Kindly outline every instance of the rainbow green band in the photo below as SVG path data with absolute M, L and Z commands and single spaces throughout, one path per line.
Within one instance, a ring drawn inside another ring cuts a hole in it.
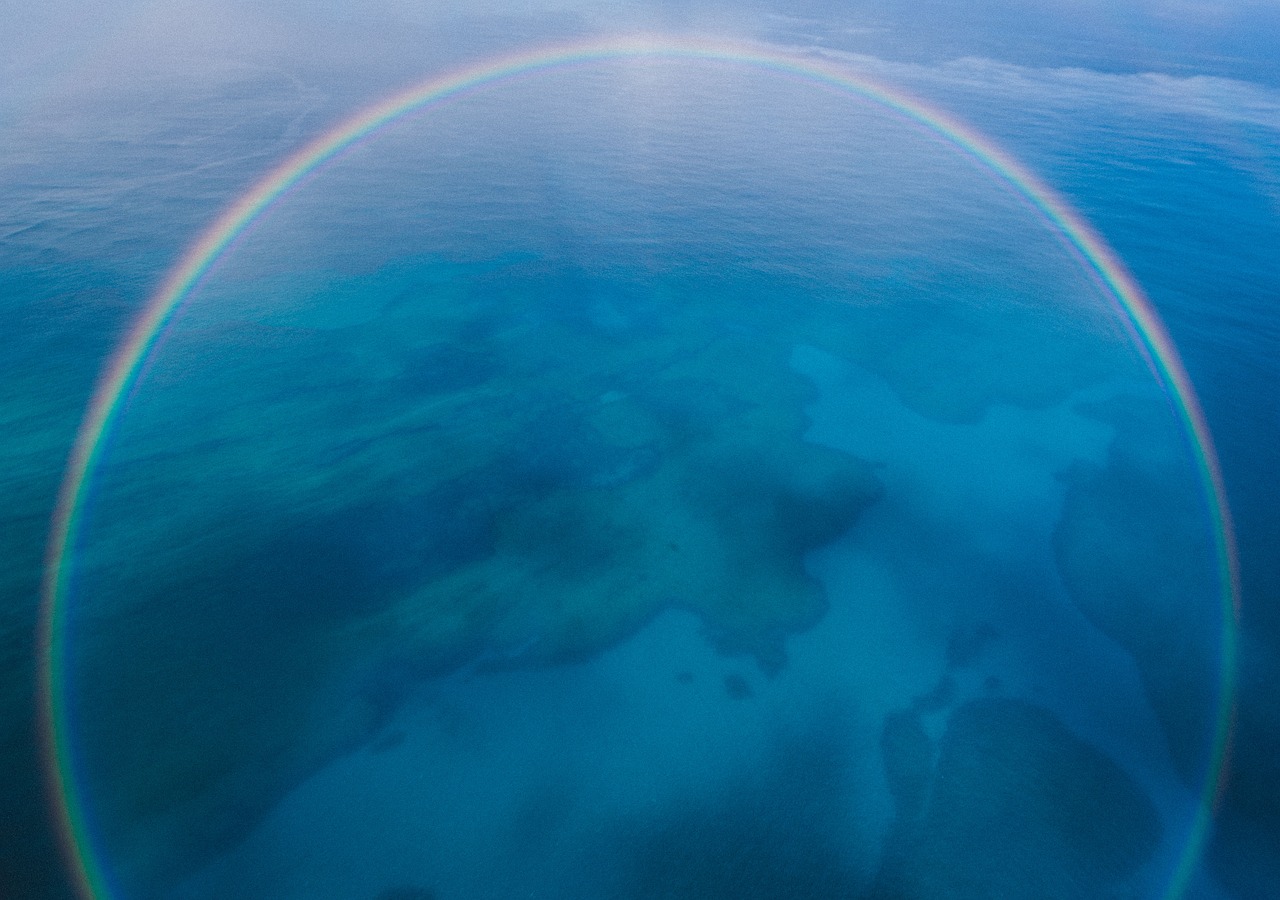
M 319 166 L 396 118 L 500 80 L 571 64 L 640 57 L 718 61 L 790 75 L 872 101 L 924 127 L 982 165 L 1040 211 L 1121 306 L 1142 352 L 1174 400 L 1194 450 L 1214 529 L 1221 601 L 1222 637 L 1217 716 L 1209 772 L 1196 816 L 1187 831 L 1177 866 L 1163 893 L 1164 898 L 1183 897 L 1195 873 L 1224 784 L 1235 715 L 1235 683 L 1239 605 L 1238 563 L 1223 479 L 1204 414 L 1172 341 L 1148 299 L 1106 243 L 1065 201 L 1014 159 L 967 126 L 916 99 L 820 59 L 796 57 L 760 46 L 654 37 L 545 48 L 479 64 L 418 84 L 358 113 L 289 156 L 223 212 L 184 255 L 143 310 L 105 368 L 78 431 L 57 500 L 47 551 L 39 629 L 39 715 L 48 787 L 65 857 L 79 894 L 86 900 L 112 897 L 105 870 L 87 827 L 69 741 L 63 638 L 70 556 L 88 484 L 100 457 L 104 439 L 174 311 L 225 250 L 263 211 Z

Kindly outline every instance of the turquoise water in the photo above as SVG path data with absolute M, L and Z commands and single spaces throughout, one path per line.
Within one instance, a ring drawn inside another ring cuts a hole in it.
M 108 441 L 77 542 L 68 643 L 71 740 L 94 846 L 121 896 L 408 897 L 1158 896 L 1176 864 L 1204 782 L 1214 718 L 1219 627 L 1210 530 L 1184 434 L 1105 297 L 1034 211 L 969 160 L 884 111 L 786 79 L 708 64 L 622 64 L 548 73 L 488 89 L 386 130 L 315 175 L 271 209 L 212 270 L 165 335 Z M 1265 395 L 1270 328 L 1261 298 L 1277 278 L 1254 236 L 1219 247 L 1235 217 L 1199 218 L 1174 247 L 1150 239 L 1151 220 L 1209 210 L 1226 189 L 1240 191 L 1235 213 L 1261 236 L 1276 229 L 1258 179 L 1195 157 L 1198 134 L 1153 112 L 1119 141 L 1116 123 L 1061 91 L 1013 148 L 1072 196 L 1122 251 L 1167 316 L 1214 419 L 1235 497 L 1267 463 L 1262 401 L 1236 414 L 1227 401 Z M 33 322 L 6 361 L 20 390 L 8 404 L 25 524 L 11 552 L 36 557 L 42 508 L 91 372 L 144 292 L 145 272 L 180 242 L 43 222 L 11 231 L 16 304 Z M 1237 852 L 1273 825 L 1263 808 L 1228 799 L 1226 833 L 1194 883 L 1195 896 L 1253 896 L 1266 865 Z M 916 71 L 920 84 L 1002 137 L 990 105 L 1008 86 Z M 1275 735 L 1248 711 L 1264 681 L 1246 674 L 1240 763 L 1249 778 L 1273 790 L 1262 750 Z M 1247 590 L 1266 591 L 1267 504 L 1240 503 Z M 145 232 L 194 227 L 217 203 L 162 192 Z M 1252 125 L 1230 125 L 1233 158 L 1266 152 Z M 269 156 L 289 133 L 223 137 Z M 1232 260 L 1233 302 L 1208 313 L 1225 261 Z M 57 258 L 53 247 L 117 260 L 106 272 Z M 1190 167 L 1149 149 L 1151 137 L 1178 143 Z M 118 216 L 109 190 L 83 216 Z M 1198 169 L 1223 187 L 1196 194 Z M 1250 362 L 1227 372 L 1224 345 Z M 1265 648 L 1268 622 L 1245 615 Z

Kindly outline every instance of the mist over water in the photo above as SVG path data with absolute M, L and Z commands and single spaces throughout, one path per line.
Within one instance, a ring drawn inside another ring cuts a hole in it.
M 1213 533 L 1191 445 L 1108 299 L 1036 211 L 972 160 L 888 110 L 789 78 L 724 63 L 624 60 L 548 71 L 492 85 L 391 125 L 308 178 L 259 219 L 182 305 L 107 439 L 76 539 L 66 641 L 68 735 L 88 833 L 117 893 L 128 897 L 1159 897 L 1181 857 L 1210 766 L 1222 634 Z M 191 143 L 181 122 L 157 157 L 203 159 L 213 141 L 219 165 L 180 170 L 190 192 L 107 182 L 53 216 L 47 192 L 28 189 L 5 239 L 11 304 L 33 320 L 4 363 L 17 392 L 14 491 L 30 520 L 12 552 L 37 555 L 39 509 L 57 477 L 46 459 L 69 440 L 77 396 L 155 276 L 191 234 L 244 182 L 315 129 L 326 100 L 285 77 L 235 79 L 244 127 Z M 1257 140 L 1271 119 L 1213 132 L 1237 159 L 1254 152 L 1252 182 L 1199 156 L 1211 140 L 1151 113 L 1097 158 L 1074 158 L 1041 134 L 1116 135 L 1109 112 L 1076 119 L 1094 84 L 1076 75 L 1049 100 L 1039 74 L 972 66 L 896 71 L 1013 143 L 1096 220 L 1154 292 L 1216 412 L 1214 347 L 1233 340 L 1266 385 L 1265 324 L 1246 337 L 1231 313 L 1194 311 L 1214 258 L 1171 260 L 1115 194 L 1161 184 L 1173 208 L 1192 205 L 1206 167 L 1260 236 L 1276 226 L 1256 188 L 1272 168 Z M 1270 826 L 1264 798 L 1251 811 L 1227 802 L 1228 833 L 1192 885 L 1194 897 L 1252 897 L 1267 884 L 1265 853 L 1244 849 Z M 1272 788 L 1258 748 L 1273 738 L 1247 712 L 1263 682 L 1245 677 L 1245 777 Z M 1003 136 L 994 103 L 1037 96 L 1041 130 Z M 1233 251 L 1241 286 L 1276 283 L 1252 240 Z M 1217 432 L 1227 460 L 1248 441 L 1254 411 Z M 1267 512 L 1244 499 L 1246 561 Z M 1152 138 L 1183 141 L 1188 166 L 1147 151 Z M 1230 217 L 1185 239 L 1208 246 Z M 57 345 L 66 362 L 33 370 Z M 148 213 L 119 213 L 137 194 Z

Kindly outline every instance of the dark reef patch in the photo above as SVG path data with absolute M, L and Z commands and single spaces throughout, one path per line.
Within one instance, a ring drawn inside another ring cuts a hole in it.
M 520 434 L 502 468 L 533 491 L 575 488 L 607 488 L 650 473 L 661 461 L 659 447 L 653 443 L 636 446 L 620 446 L 608 441 L 590 419 L 595 410 L 572 409 L 560 404 L 548 410 L 537 418 Z
M 1086 412 L 1115 426 L 1116 434 L 1105 467 L 1079 466 L 1066 474 L 1067 491 L 1060 520 L 1053 536 L 1057 565 L 1073 602 L 1092 623 L 1133 655 L 1148 696 L 1161 724 L 1176 767 L 1187 785 L 1197 785 L 1209 754 L 1217 706 L 1218 642 L 1213 636 L 1224 628 L 1210 524 L 1192 464 L 1163 397 L 1127 397 L 1085 407 Z
M 948 668 L 966 668 L 973 665 L 980 657 L 990 642 L 999 637 L 999 631 L 987 622 L 974 628 L 953 634 L 948 642 L 946 656 Z
M 912 713 L 894 713 L 886 717 L 881 739 L 881 749 L 887 781 L 896 806 L 898 818 L 915 819 L 923 810 L 928 791 L 935 753 L 933 742 L 924 730 L 918 716 Z
M 570 778 L 550 778 L 531 789 L 520 800 L 510 827 L 510 846 L 516 848 L 516 853 L 534 855 L 543 853 L 549 841 L 562 831 L 572 815 L 579 800 L 579 787 Z
M 847 898 L 855 896 L 864 880 L 845 850 L 847 824 L 853 808 L 846 774 L 848 746 L 835 727 L 823 726 L 778 748 L 773 764 L 733 783 L 722 794 L 672 810 L 669 817 L 658 821 L 633 823 L 626 836 L 625 863 L 621 867 L 617 887 L 608 895 L 615 900 L 794 900 L 798 898 Z
M 955 702 L 959 694 L 959 690 L 955 678 L 948 674 L 944 674 L 930 691 L 915 698 L 912 704 L 912 708 L 914 712 L 923 714 L 939 712 L 945 710 Z
M 478 387 L 499 374 L 499 367 L 489 354 L 455 343 L 438 343 L 417 350 L 405 360 L 400 376 L 402 388 L 425 396 L 453 393 Z
M 375 740 L 369 747 L 370 751 L 374 753 L 380 753 L 392 750 L 403 744 L 407 735 L 405 731 L 398 729 L 394 729 L 386 732 Z
M 384 890 L 375 895 L 374 900 L 436 900 L 436 894 L 429 889 L 412 886 L 395 886 Z
M 737 292 L 720 283 L 642 285 L 640 306 L 627 309 L 630 285 L 574 297 L 547 264 L 511 263 L 451 283 L 393 303 L 376 319 L 338 329 L 222 328 L 184 335 L 189 359 L 218 360 L 198 382 L 172 364 L 101 473 L 79 585 L 95 602 L 81 604 L 74 684 L 92 798 L 127 889 L 158 893 L 253 827 L 281 796 L 334 756 L 371 740 L 421 680 L 453 670 L 555 665 L 589 658 L 633 634 L 665 608 L 691 610 L 718 651 L 753 658 L 766 673 L 785 666 L 787 639 L 818 622 L 827 610 L 824 588 L 804 568 L 807 553 L 845 533 L 883 491 L 871 464 L 805 440 L 812 385 L 788 365 L 797 339 L 810 325 L 794 291 Z M 607 323 L 609 309 L 625 309 L 627 322 Z
M 896 716 L 887 721 L 881 748 L 898 810 L 872 898 L 1025 898 L 1029 900 L 1091 900 L 1125 890 L 1127 880 L 1151 857 L 1160 842 L 1161 826 L 1153 804 L 1134 781 L 1103 753 L 1073 735 L 1048 711 L 1024 701 L 985 698 L 963 705 L 952 716 L 936 749 L 937 765 L 926 769 L 935 749 L 910 716 Z
M 752 697 L 754 692 L 744 676 L 739 673 L 729 673 L 724 676 L 723 682 L 726 695 L 731 699 L 740 700 Z

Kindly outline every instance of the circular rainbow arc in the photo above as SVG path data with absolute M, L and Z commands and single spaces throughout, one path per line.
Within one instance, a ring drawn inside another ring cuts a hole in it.
M 500 80 L 564 65 L 636 57 L 722 61 L 774 71 L 853 94 L 900 113 L 976 160 L 1039 210 L 1119 303 L 1149 363 L 1170 391 L 1194 449 L 1215 532 L 1223 624 L 1219 687 L 1219 717 L 1214 733 L 1210 772 L 1198 814 L 1189 831 L 1180 860 L 1164 896 L 1182 897 L 1193 875 L 1223 786 L 1234 719 L 1237 621 L 1240 613 L 1238 563 L 1223 477 L 1204 414 L 1174 344 L 1147 297 L 1108 245 L 1062 198 L 1021 164 L 971 128 L 934 107 L 819 58 L 794 56 L 761 46 L 661 37 L 645 37 L 544 48 L 478 64 L 420 83 L 367 108 L 303 146 L 269 172 L 221 214 L 185 253 L 146 305 L 104 370 L 79 428 L 56 503 L 46 557 L 38 635 L 39 724 L 54 815 L 78 892 L 86 899 L 112 896 L 83 818 L 67 736 L 61 634 L 72 547 L 89 478 L 97 465 L 104 440 L 155 344 L 182 301 L 235 239 L 267 208 L 317 168 L 395 118 Z

